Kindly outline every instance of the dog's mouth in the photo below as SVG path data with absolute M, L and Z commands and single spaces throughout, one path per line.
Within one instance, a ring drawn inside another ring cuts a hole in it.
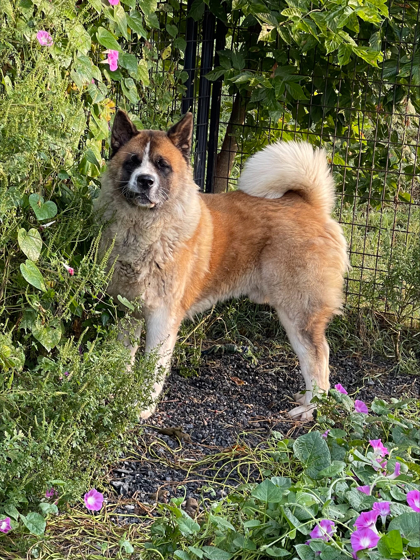
M 150 208 L 150 209 L 154 208 L 158 205 L 158 201 L 153 201 L 147 194 L 143 193 L 136 193 L 129 191 L 123 193 L 128 203 L 132 206 L 146 208 Z

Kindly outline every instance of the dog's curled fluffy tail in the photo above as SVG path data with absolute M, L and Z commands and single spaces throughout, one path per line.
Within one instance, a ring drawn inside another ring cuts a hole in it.
M 280 141 L 268 146 L 248 159 L 239 181 L 239 189 L 252 196 L 275 199 L 282 197 L 288 190 L 296 191 L 306 202 L 323 213 L 330 215 L 334 206 L 335 198 L 335 188 L 333 179 L 327 163 L 325 150 L 318 148 L 314 149 L 308 142 L 289 142 Z

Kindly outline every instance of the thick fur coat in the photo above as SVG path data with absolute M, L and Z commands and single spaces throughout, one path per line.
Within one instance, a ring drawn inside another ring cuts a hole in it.
M 305 383 L 305 392 L 296 396 L 298 407 L 289 413 L 294 417 L 311 418 L 313 406 L 310 402 L 314 391 L 327 391 L 329 387 L 329 351 L 325 336 L 326 327 L 333 314 L 339 312 L 342 301 L 343 276 L 348 266 L 346 244 L 340 225 L 330 217 L 334 202 L 334 185 L 323 150 L 314 149 L 308 143 L 278 142 L 269 146 L 249 159 L 241 176 L 238 191 L 224 194 L 210 195 L 199 193 L 189 163 L 193 119 L 188 115 L 166 133 L 158 131 L 137 131 L 124 112 L 116 114 L 111 141 L 113 155 L 103 179 L 99 203 L 109 224 L 105 230 L 102 241 L 103 249 L 115 240 L 110 261 L 116 260 L 115 271 L 108 290 L 115 297 L 119 294 L 129 299 L 141 298 L 146 326 L 146 351 L 158 350 L 159 355 L 158 368 L 168 369 L 178 329 L 182 320 L 208 308 L 220 300 L 246 295 L 254 302 L 270 304 L 275 308 L 299 359 Z M 158 398 L 163 384 L 157 380 L 153 397 Z M 137 347 L 126 340 L 134 357 Z M 148 417 L 154 410 L 153 406 L 141 415 Z

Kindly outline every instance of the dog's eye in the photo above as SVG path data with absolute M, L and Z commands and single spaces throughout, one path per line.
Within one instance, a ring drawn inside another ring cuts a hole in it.
M 141 161 L 137 154 L 133 154 L 129 156 L 124 163 L 124 166 L 127 168 L 131 168 L 129 169 L 135 168 L 141 165 Z
M 158 158 L 156 162 L 156 165 L 159 169 L 164 170 L 170 170 L 171 168 L 171 167 L 167 161 L 162 158 Z

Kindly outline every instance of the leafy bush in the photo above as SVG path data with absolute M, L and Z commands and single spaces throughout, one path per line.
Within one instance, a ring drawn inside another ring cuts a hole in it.
M 156 2 L 143 3 L 141 8 L 133 0 L 114 6 L 95 0 L 87 2 L 32 0 L 6 0 L 0 4 L 0 111 L 2 115 L 0 126 L 0 501 L 5 512 L 16 506 L 23 512 L 34 507 L 51 484 L 58 486 L 60 503 L 79 495 L 99 463 L 99 455 L 111 457 L 118 453 L 123 443 L 117 437 L 135 421 L 136 412 L 148 397 L 150 364 L 140 361 L 130 374 L 123 375 L 128 359 L 127 352 L 116 339 L 116 325 L 124 315 L 105 294 L 112 263 L 97 254 L 100 231 L 91 208 L 97 192 L 109 135 L 109 123 L 115 104 L 112 99 L 118 94 L 122 107 L 136 102 L 152 88 L 166 90 L 154 108 L 161 110 L 142 115 L 143 125 L 149 125 L 165 111 L 177 82 L 174 72 L 175 61 L 181 51 L 174 47 L 173 58 L 150 87 L 149 65 L 156 65 L 157 51 L 149 44 L 134 55 L 130 52 L 140 40 L 160 26 Z M 119 68 L 112 72 L 106 58 L 110 48 L 119 51 Z
M 368 414 L 356 412 L 362 401 L 353 401 L 348 395 L 332 389 L 331 396 L 320 399 L 319 431 L 315 430 L 292 440 L 274 432 L 267 451 L 272 459 L 270 477 L 257 484 L 243 484 L 223 500 L 209 504 L 209 509 L 194 521 L 182 508 L 183 498 L 172 499 L 170 504 L 161 504 L 162 518 L 156 520 L 151 529 L 151 541 L 145 545 L 151 556 L 192 560 L 205 558 L 209 560 L 228 560 L 234 556 L 242 558 L 278 558 L 338 560 L 352 557 L 380 560 L 420 558 L 420 483 L 420 424 L 418 420 L 418 403 L 391 399 L 391 404 L 375 398 Z

